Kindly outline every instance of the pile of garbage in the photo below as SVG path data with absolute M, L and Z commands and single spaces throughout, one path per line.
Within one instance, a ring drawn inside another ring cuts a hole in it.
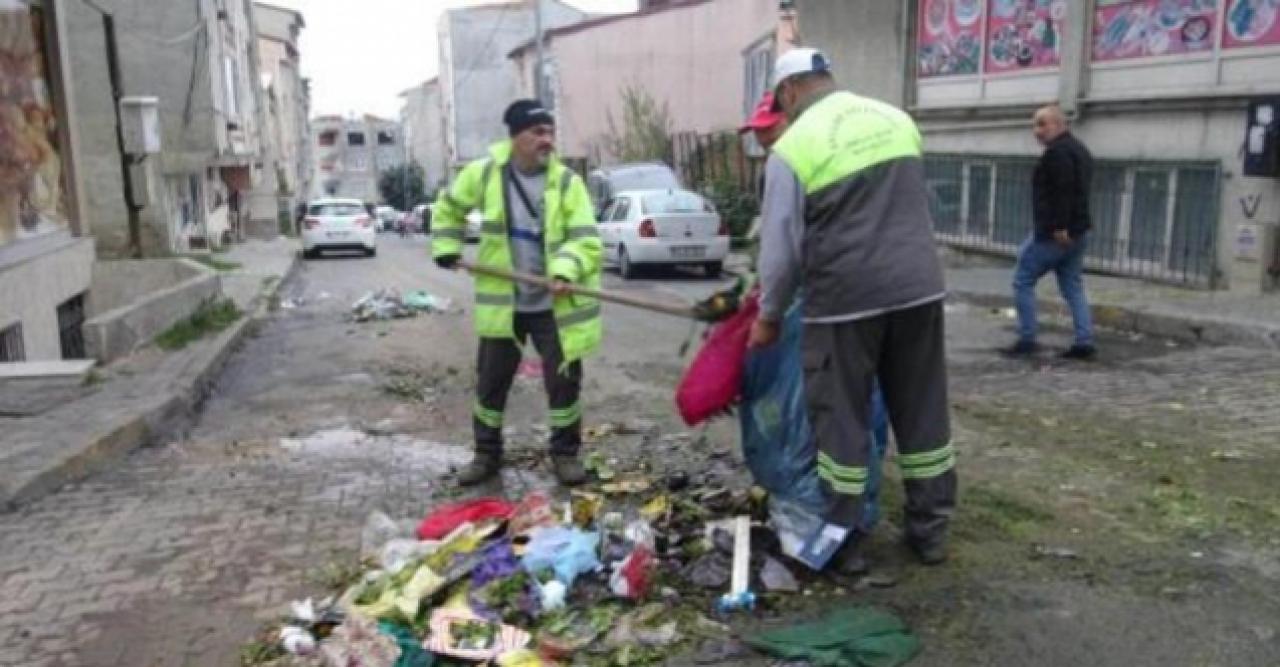
M 356 322 L 365 322 L 373 320 L 387 320 L 413 317 L 420 313 L 447 313 L 453 311 L 453 305 L 450 299 L 434 295 L 422 290 L 415 290 L 403 295 L 396 288 L 384 288 L 374 292 L 368 292 L 352 305 L 350 313 L 351 319 Z
M 265 640 L 277 651 L 269 664 L 345 667 L 420 667 L 449 664 L 491 664 L 520 667 L 559 665 L 642 665 L 659 663 L 673 653 L 696 650 L 703 664 L 732 664 L 754 649 L 778 655 L 813 659 L 815 664 L 860 665 L 859 651 L 872 650 L 902 657 L 900 662 L 880 656 L 876 665 L 902 664 L 919 650 L 919 643 L 896 618 L 871 610 L 846 609 L 809 634 L 802 625 L 737 641 L 727 623 L 736 615 L 780 607 L 783 599 L 831 583 L 817 574 L 840 543 L 820 519 L 757 488 L 734 490 L 677 472 L 661 479 L 641 473 L 619 473 L 598 456 L 587 459 L 598 480 L 590 490 L 576 490 L 561 501 L 537 491 L 514 503 L 502 498 L 469 499 L 439 507 L 421 520 L 395 520 L 379 511 L 370 515 L 362 532 L 362 571 L 344 591 L 317 604 L 309 600 L 293 604 L 287 620 L 269 630 Z M 844 651 L 850 660 L 823 661 Z

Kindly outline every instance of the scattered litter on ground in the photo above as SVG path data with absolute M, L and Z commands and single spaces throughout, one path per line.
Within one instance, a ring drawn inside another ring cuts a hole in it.
M 1076 560 L 1080 557 L 1077 551 L 1063 547 L 1057 547 L 1038 544 L 1033 546 L 1033 555 L 1038 558 L 1047 558 L 1063 560 Z
M 726 473 L 671 471 L 607 457 L 595 446 L 584 461 L 596 480 L 564 495 L 534 492 L 519 498 L 483 497 L 437 505 L 418 517 L 401 519 L 376 511 L 369 514 L 360 533 L 360 564 L 324 578 L 334 598 L 297 601 L 245 652 L 247 665 L 282 657 L 310 666 L 426 667 L 468 661 L 523 667 L 562 665 L 656 665 L 679 653 L 701 664 L 742 662 L 749 647 L 730 627 L 712 619 L 729 620 L 776 612 L 784 597 L 842 592 L 816 573 L 846 536 L 803 505 L 770 495 L 762 489 L 725 486 Z M 296 453 L 327 451 L 339 439 L 344 448 L 371 446 L 378 438 L 349 428 L 281 442 Z M 661 439 L 649 425 L 614 423 L 595 428 L 593 436 L 602 440 L 638 434 L 654 445 Z M 829 637 L 828 655 L 840 657 L 866 650 L 864 642 L 845 647 Z M 770 651 L 794 651 L 793 658 L 808 656 L 781 634 Z M 858 641 L 884 641 L 897 627 L 876 627 Z M 694 436 L 682 434 L 661 440 L 677 447 L 693 446 Z M 883 578 L 873 585 L 887 588 L 897 581 Z M 817 661 L 813 664 L 898 664 Z
M 395 288 L 385 288 L 367 293 L 351 305 L 350 319 L 356 322 L 381 321 L 412 317 L 419 313 L 448 313 L 453 311 L 452 301 L 446 298 L 435 296 L 421 290 L 412 291 L 403 296 Z

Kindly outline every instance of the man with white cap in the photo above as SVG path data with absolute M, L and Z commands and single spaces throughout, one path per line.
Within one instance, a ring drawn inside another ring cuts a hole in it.
M 781 55 L 774 71 L 775 106 L 787 114 L 790 124 L 767 162 L 759 271 L 762 289 L 761 314 L 752 332 L 752 346 L 768 346 L 778 339 L 780 321 L 797 291 L 803 287 L 805 324 L 803 354 L 808 409 L 819 449 L 818 470 L 832 498 L 827 521 L 853 530 L 834 562 L 836 570 L 852 575 L 866 569 L 856 529 L 868 477 L 870 398 L 878 378 L 894 432 L 906 491 L 905 539 L 922 563 L 944 563 L 947 525 L 955 507 L 957 480 L 950 430 L 945 360 L 943 302 L 946 293 L 932 232 L 918 130 L 908 114 L 886 103 L 837 90 L 828 59 L 816 49 L 799 48 Z

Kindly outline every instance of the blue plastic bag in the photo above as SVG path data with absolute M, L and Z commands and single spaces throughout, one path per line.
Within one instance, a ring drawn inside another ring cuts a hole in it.
M 557 579 L 567 586 L 571 586 L 578 575 L 600 569 L 601 564 L 596 555 L 600 540 L 600 534 L 596 532 L 586 532 L 573 528 L 553 526 L 537 529 L 532 533 L 521 562 L 526 571 L 536 574 L 546 570 L 553 570 Z
M 778 342 L 770 347 L 752 351 L 748 356 L 743 380 L 740 419 L 744 458 L 757 483 L 776 497 L 784 499 L 819 517 L 826 515 L 827 499 L 817 473 L 816 462 L 816 447 L 807 415 L 801 354 L 801 339 L 803 334 L 802 305 L 798 300 L 786 314 Z M 868 533 L 879 519 L 878 494 L 881 478 L 881 464 L 887 442 L 887 418 L 883 400 L 877 386 L 871 405 L 871 450 L 868 462 L 868 478 L 864 494 L 864 512 L 858 527 Z

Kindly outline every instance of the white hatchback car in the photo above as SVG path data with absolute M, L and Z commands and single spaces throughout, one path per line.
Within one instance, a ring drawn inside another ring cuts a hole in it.
M 323 250 L 361 250 L 368 256 L 376 256 L 376 231 L 373 219 L 359 199 L 320 199 L 308 204 L 306 216 L 303 221 L 302 236 L 304 257 L 310 259 L 317 257 Z
M 712 205 L 700 195 L 686 190 L 621 191 L 600 216 L 599 229 L 604 248 L 605 265 L 616 266 L 624 279 L 635 277 L 637 265 L 698 265 L 703 267 L 708 277 L 718 277 L 731 247 L 728 229 Z

